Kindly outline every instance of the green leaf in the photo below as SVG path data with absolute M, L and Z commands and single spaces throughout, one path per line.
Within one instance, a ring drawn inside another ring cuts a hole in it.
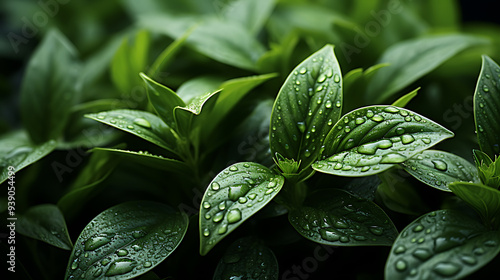
M 21 234 L 36 239 L 65 250 L 72 250 L 73 245 L 69 236 L 64 217 L 58 207 L 52 204 L 44 204 L 30 207 L 24 214 L 20 215 L 16 224 L 16 231 Z
M 167 87 L 160 84 L 144 74 L 145 73 L 140 73 L 141 78 L 143 79 L 146 84 L 148 91 L 148 95 L 150 102 L 158 115 L 169 127 L 175 128 L 174 112 L 173 112 L 175 107 L 182 107 L 186 106 L 183 100 L 173 91 Z
M 242 26 L 246 28 L 251 34 L 256 35 L 263 27 L 269 16 L 270 16 L 275 4 L 275 0 L 236 0 L 238 1 L 231 2 L 224 11 L 224 17 L 229 21 L 233 23 L 238 23 Z
M 479 178 L 483 184 L 497 189 L 500 187 L 500 161 L 498 157 L 494 163 L 491 158 L 485 153 L 479 150 L 473 150 L 475 163 L 478 171 Z
M 150 30 L 163 33 L 171 37 L 176 38 L 181 37 L 188 29 L 192 27 L 194 22 L 198 22 L 195 28 L 186 40 L 186 44 L 204 55 L 217 61 L 240 68 L 250 70 L 256 70 L 256 62 L 265 51 L 265 49 L 259 41 L 247 30 L 243 26 L 213 17 L 214 18 L 203 18 L 191 16 L 174 15 L 164 16 L 153 16 L 149 15 L 140 17 L 140 24 Z
M 495 189 L 481 184 L 468 183 L 462 182 L 456 182 L 448 185 L 452 192 L 466 202 L 480 214 L 486 224 L 490 223 L 495 229 L 499 229 L 500 223 L 500 190 Z
M 461 157 L 447 152 L 434 150 L 426 150 L 401 164 L 406 171 L 420 181 L 432 187 L 445 191 L 451 191 L 448 187 L 449 184 L 457 181 L 478 183 L 480 180 L 477 174 L 477 169 L 473 164 Z
M 474 113 L 478 142 L 481 150 L 492 158 L 496 156 L 500 155 L 500 127 L 497 122 L 500 118 L 500 68 L 490 57 L 483 55 L 483 59 L 481 72 L 476 87 L 474 97 Z
M 130 133 L 170 151 L 175 153 L 177 145 L 177 137 L 173 133 L 170 127 L 163 122 L 159 117 L 148 112 L 136 110 L 120 109 L 110 111 L 102 112 L 95 114 L 87 114 L 85 117 L 92 119 Z
M 205 255 L 221 240 L 246 220 L 261 209 L 273 199 L 281 189 L 284 183 L 284 178 L 265 167 L 256 163 L 249 162 L 245 163 L 237 163 L 227 168 L 221 172 L 215 177 L 206 190 L 202 200 L 199 217 L 200 231 L 200 254 Z
M 327 136 L 324 143 L 325 149 L 321 160 L 315 162 L 312 166 L 315 170 L 330 174 L 344 176 L 364 176 L 376 174 L 391 168 L 395 164 L 402 163 L 416 154 L 430 147 L 447 138 L 453 137 L 453 133 L 440 125 L 418 114 L 408 110 L 392 106 L 371 106 L 355 110 L 347 114 L 338 122 Z
M 190 174 L 191 170 L 184 162 L 177 160 L 168 158 L 158 155 L 154 155 L 146 151 L 132 151 L 119 149 L 105 148 L 95 148 L 91 151 L 102 151 L 106 153 L 110 153 L 111 155 L 119 157 L 135 163 L 141 164 L 153 168 L 163 170 L 169 172 L 174 172 L 186 174 Z
M 79 100 L 79 70 L 80 66 L 76 60 L 76 51 L 69 41 L 58 31 L 51 30 L 44 38 L 40 45 L 34 53 L 29 62 L 24 76 L 21 88 L 20 109 L 23 122 L 32 140 L 36 144 L 41 144 L 50 140 L 58 140 L 62 133 L 67 123 L 71 108 Z
M 215 92 L 224 81 L 222 77 L 210 75 L 204 75 L 189 80 L 183 83 L 177 90 L 177 95 L 181 97 L 185 102 L 185 103 L 189 103 L 192 99 L 198 96 L 211 92 Z
M 167 47 L 156 59 L 148 70 L 148 75 L 154 77 L 158 74 L 160 70 L 168 66 L 174 59 L 176 54 L 180 51 L 182 47 L 185 43 L 187 38 L 188 38 L 192 31 L 192 29 L 188 29 L 182 36 L 178 38 Z
M 120 204 L 106 210 L 94 218 L 83 230 L 75 243 L 67 268 L 65 279 L 82 278 L 88 279 L 95 278 L 129 279 L 143 274 L 152 269 L 166 258 L 175 250 L 182 240 L 187 230 L 188 224 L 188 218 L 185 214 L 173 211 L 165 205 L 159 203 L 146 201 L 136 201 Z
M 362 106 L 369 105 L 365 100 L 365 95 L 370 82 L 375 74 L 379 71 L 385 67 L 390 66 L 386 62 L 381 64 L 377 64 L 370 67 L 363 71 L 363 68 L 357 68 L 350 71 L 344 76 L 343 81 L 343 95 L 344 101 L 343 108 L 344 112 L 348 112 L 353 110 Z
M 277 153 L 288 159 L 293 159 L 300 163 L 300 168 L 304 170 L 309 167 L 311 163 L 315 161 L 320 152 L 321 141 L 327 134 L 340 117 L 342 104 L 341 75 L 340 69 L 331 45 L 327 45 L 307 58 L 292 71 L 281 88 L 275 101 L 271 118 L 270 139 L 271 150 L 273 155 Z
M 123 95 L 129 95 L 133 88 L 138 85 L 141 85 L 141 81 L 137 75 L 139 72 L 144 71 L 147 65 L 147 60 L 148 56 L 150 39 L 147 31 L 140 31 L 132 38 L 125 37 L 120 47 L 113 58 L 111 65 L 111 77 L 113 82 Z
M 289 212 L 289 221 L 298 232 L 309 240 L 322 244 L 338 246 L 354 246 L 379 245 L 390 246 L 397 236 L 397 231 L 390 219 L 376 204 L 369 200 L 360 198 L 338 189 L 325 189 L 314 192 L 306 199 L 304 206 L 294 209 Z
M 278 279 L 278 271 L 279 273 L 278 263 L 273 252 L 259 240 L 251 237 L 248 237 L 239 239 L 230 245 L 225 252 L 216 269 L 213 279 L 216 280 L 239 279 Z
M 462 51 L 473 46 L 486 43 L 487 41 L 480 38 L 466 35 L 440 35 L 429 37 L 412 39 L 398 43 L 387 49 L 379 60 L 379 63 L 387 63 L 391 64 L 377 72 L 371 82 L 366 93 L 369 101 L 376 103 L 382 102 L 392 96 L 393 94 L 409 85 L 436 68 L 450 58 Z
M 56 141 L 52 140 L 35 146 L 30 140 L 28 134 L 23 130 L 22 130 L 3 135 L 0 139 L 0 184 L 9 178 L 9 171 L 13 172 L 17 172 L 41 159 L 54 150 L 57 145 Z M 10 165 L 12 168 L 9 170 Z
M 399 98 L 399 99 L 392 103 L 392 106 L 400 107 L 404 107 L 418 94 L 418 90 L 420 90 L 420 87 L 403 96 Z
M 493 162 L 491 158 L 485 153 L 483 151 L 474 149 L 473 152 L 475 163 L 478 168 L 482 165 L 490 166 Z
M 451 210 L 440 210 L 423 215 L 405 228 L 398 237 L 393 246 L 385 267 L 385 279 L 397 280 L 410 279 L 460 279 L 477 270 L 494 258 L 500 250 L 500 234 L 496 231 L 489 231 L 477 221 L 459 212 Z
M 199 141 L 199 132 L 202 128 L 201 125 L 204 118 L 208 115 L 215 105 L 220 90 L 214 92 L 210 92 L 193 98 L 190 103 L 183 107 L 178 107 L 174 108 L 174 116 L 177 127 L 177 131 L 182 135 L 191 139 L 195 143 Z M 202 109 L 204 109 L 202 114 Z

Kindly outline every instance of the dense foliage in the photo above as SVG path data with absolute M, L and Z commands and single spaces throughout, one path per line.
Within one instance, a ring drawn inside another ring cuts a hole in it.
M 9 279 L 412 279 L 446 279 L 477 278 L 498 274 L 500 243 L 500 94 L 500 25 L 462 23 L 459 4 L 454 0 L 300 1 L 259 0 L 119 1 L 6 1 L 0 5 L 8 14 L 0 47 L 0 55 L 12 64 L 1 79 L 0 164 L 1 201 L 0 211 L 9 231 L 1 243 L 2 253 L 8 256 Z

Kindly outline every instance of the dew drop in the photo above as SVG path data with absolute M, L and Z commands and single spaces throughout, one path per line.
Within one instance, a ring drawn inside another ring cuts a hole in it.
M 413 230 L 415 232 L 419 232 L 423 230 L 425 228 L 421 225 L 418 225 L 414 227 Z
M 228 169 L 231 171 L 238 171 L 238 167 L 237 167 L 233 165 L 234 166 L 232 166 Z
M 489 89 L 487 85 L 483 85 L 483 88 L 482 88 L 484 92 L 489 92 Z
M 415 141 L 415 139 L 412 135 L 408 134 L 404 134 L 406 135 L 402 135 L 401 138 L 403 144 L 409 144 Z
M 224 210 L 225 210 L 226 206 L 226 202 L 224 201 L 223 201 L 219 203 L 218 207 L 221 211 Z
M 151 126 L 150 122 L 143 118 L 137 118 L 132 122 L 135 124 L 145 128 L 151 128 Z
M 99 235 L 92 237 L 86 240 L 84 246 L 84 250 L 89 251 L 95 250 L 96 249 L 104 245 L 109 243 L 111 240 L 109 235 L 107 234 L 99 234 Z
M 407 158 L 404 156 L 400 154 L 396 153 L 390 153 L 383 156 L 380 162 L 383 163 L 389 163 L 391 164 L 400 163 L 404 162 Z
M 210 234 L 210 230 L 207 228 L 206 227 L 203 231 L 203 235 L 206 237 L 208 237 Z
M 319 230 L 320 235 L 322 239 L 332 242 L 338 241 L 340 238 L 340 236 L 335 232 L 331 229 L 325 229 L 323 228 Z
M 332 106 L 332 102 L 329 100 L 328 99 L 325 103 L 325 107 L 327 108 L 331 108 Z
M 106 117 L 103 115 L 98 115 L 97 118 L 102 120 L 103 119 Z
M 322 74 L 323 75 L 320 75 L 317 81 L 320 83 L 323 83 L 326 79 L 326 75 Z
M 71 267 L 72 270 L 74 270 L 78 268 L 78 266 L 79 262 L 78 264 L 79 259 L 75 259 L 72 264 Z
M 475 265 L 477 262 L 476 258 L 472 257 L 474 256 L 466 255 L 462 255 L 460 258 L 460 260 L 464 263 L 468 265 Z
M 446 171 L 448 166 L 447 165 L 446 163 L 440 160 L 432 160 L 432 162 L 434 166 L 434 168 L 436 168 L 438 170 L 442 171 Z
M 398 113 L 399 111 L 400 110 L 394 107 L 390 106 L 385 108 L 384 107 L 384 111 L 390 113 Z
M 211 185 L 212 190 L 217 191 L 220 189 L 220 185 L 216 182 L 213 182 Z
M 240 184 L 238 185 L 234 185 L 229 187 L 229 189 L 228 198 L 233 201 L 237 201 L 239 198 L 244 196 L 249 190 L 250 189 L 248 185 L 244 184 Z
M 334 77 L 334 81 L 335 83 L 339 83 L 340 81 L 340 76 L 337 74 L 335 74 Z
M 297 122 L 297 126 L 300 132 L 303 133 L 305 132 L 306 128 L 305 123 L 303 122 Z
M 395 266 L 396 270 L 401 271 L 402 271 L 406 270 L 407 266 L 406 262 L 404 260 L 400 260 L 396 262 Z
M 365 119 L 360 117 L 359 117 L 355 119 L 355 123 L 358 125 L 360 125 L 364 123 L 365 121 Z
M 133 270 L 136 264 L 137 263 L 133 260 L 129 259 L 118 259 L 112 263 L 104 275 L 109 276 L 121 275 L 129 272 Z
M 209 202 L 205 201 L 204 203 L 203 201 L 203 208 L 208 209 L 212 206 L 211 205 Z
M 146 268 L 148 268 L 152 266 L 152 263 L 148 261 L 144 262 L 143 266 Z
M 305 68 L 301 68 L 299 71 L 300 74 L 305 74 L 307 71 L 307 69 Z
M 247 202 L 247 198 L 245 197 L 240 197 L 238 200 L 238 202 L 242 204 Z
M 250 194 L 248 196 L 249 199 L 254 200 L 255 199 L 257 195 L 254 193 Z
M 128 251 L 124 249 L 121 249 L 119 250 L 115 253 L 119 256 L 124 256 L 128 255 Z
M 401 127 L 399 127 L 396 129 L 396 133 L 399 135 L 401 135 L 405 133 L 405 129 Z
M 335 107 L 336 106 L 338 108 L 340 108 L 342 104 L 341 103 L 340 101 L 336 101 Z
M 397 247 L 396 247 L 394 251 L 395 254 L 400 254 L 406 252 L 406 247 L 401 245 Z
M 127 128 L 131 130 L 135 129 L 133 128 L 135 127 L 131 125 L 127 125 Z
M 424 261 L 428 259 L 432 256 L 432 254 L 428 249 L 422 248 L 417 248 L 412 254 L 414 257 L 422 261 Z
M 238 209 L 233 209 L 229 211 L 227 215 L 227 219 L 228 223 L 235 223 L 241 220 L 242 216 L 242 214 L 240 210 Z
M 222 234 L 226 233 L 228 228 L 227 224 L 223 224 L 219 227 L 218 232 L 218 234 L 222 235 Z
M 448 277 L 451 276 L 456 275 L 462 268 L 462 267 L 456 264 L 448 262 L 442 262 L 438 263 L 434 266 L 433 271 L 442 276 Z
M 371 117 L 371 121 L 372 120 L 376 122 L 381 122 L 385 119 L 381 116 L 379 115 L 373 115 L 375 116 Z
M 375 226 L 373 226 L 369 228 L 370 232 L 375 235 L 380 236 L 383 234 L 383 228 Z
M 224 216 L 224 213 L 223 212 L 219 212 L 215 214 L 213 218 L 213 222 L 216 222 L 217 223 L 221 221 Z

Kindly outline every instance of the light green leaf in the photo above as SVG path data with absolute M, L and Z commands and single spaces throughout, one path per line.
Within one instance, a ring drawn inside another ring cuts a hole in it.
M 322 155 L 322 159 L 311 165 L 315 170 L 326 173 L 343 176 L 364 176 L 376 174 L 391 168 L 395 164 L 402 163 L 416 154 L 430 147 L 447 138 L 453 137 L 453 133 L 440 125 L 418 114 L 408 110 L 392 106 L 371 106 L 355 110 L 347 114 L 338 122 L 327 136 L 324 143 L 325 149 Z
M 200 76 L 189 80 L 183 83 L 177 90 L 177 95 L 183 99 L 185 103 L 190 103 L 191 100 L 196 97 L 207 93 L 216 91 L 219 87 L 224 81 L 222 77 L 211 75 L 203 75 L 205 76 Z
M 328 245 L 341 246 L 354 246 L 381 245 L 390 246 L 397 236 L 397 230 L 387 215 L 376 204 L 369 200 L 360 198 L 338 189 L 324 189 L 311 194 L 305 201 L 304 206 L 294 209 L 289 212 L 289 221 L 299 233 L 308 239 L 315 242 Z
M 167 87 L 160 84 L 144 74 L 145 73 L 140 73 L 141 78 L 143 79 L 146 84 L 148 91 L 148 95 L 150 102 L 158 115 L 169 127 L 175 128 L 174 112 L 174 108 L 179 106 L 182 107 L 186 106 L 183 100 L 173 91 Z
M 170 151 L 175 153 L 177 145 L 177 137 L 173 133 L 170 127 L 165 124 L 159 117 L 148 112 L 136 110 L 121 109 L 119 110 L 115 110 L 97 113 L 98 114 L 87 114 L 85 117 L 92 119 L 130 133 Z
M 138 31 L 134 38 L 125 37 L 120 47 L 114 56 L 111 65 L 111 77 L 113 82 L 123 95 L 129 95 L 134 86 L 141 85 L 141 81 L 138 75 L 139 72 L 144 71 L 147 65 L 147 61 L 150 41 L 148 32 L 143 30 L 144 31 Z
M 249 162 L 245 163 L 237 163 L 227 168 L 218 174 L 210 184 L 205 193 L 202 200 L 199 217 L 200 231 L 200 251 L 201 255 L 205 255 L 221 240 L 234 230 L 242 223 L 261 209 L 273 199 L 277 195 L 284 183 L 284 178 L 265 167 L 256 163 Z
M 132 151 L 119 149 L 105 148 L 95 148 L 91 151 L 102 151 L 118 157 L 123 158 L 129 161 L 147 166 L 153 168 L 163 170 L 169 172 L 176 172 L 186 174 L 190 174 L 190 169 L 184 162 L 174 159 L 166 158 L 162 156 L 158 155 L 154 155 L 146 151 Z
M 225 252 L 216 269 L 213 279 L 216 280 L 220 280 L 235 279 L 235 276 L 239 276 L 242 279 L 278 279 L 278 275 L 279 269 L 277 260 L 273 252 L 258 239 L 246 237 L 239 239 L 230 245 Z
M 479 269 L 495 257 L 500 250 L 500 234 L 496 231 L 489 231 L 477 221 L 459 212 L 451 210 L 440 210 L 423 215 L 405 228 L 398 237 L 393 246 L 385 267 L 385 279 L 389 280 L 418 279 L 460 279 Z
M 224 11 L 224 17 L 229 21 L 233 23 L 239 23 L 248 30 L 251 34 L 256 35 L 263 27 L 269 16 L 270 16 L 275 4 L 275 0 L 238 0 L 232 2 L 228 5 Z
M 406 171 L 420 181 L 432 187 L 445 191 L 451 191 L 448 187 L 449 184 L 457 181 L 479 183 L 480 180 L 477 174 L 477 169 L 473 164 L 461 157 L 447 152 L 434 150 L 426 150 L 401 164 Z
M 69 236 L 64 217 L 58 207 L 52 204 L 44 204 L 30 207 L 24 214 L 20 215 L 16 224 L 16 231 L 21 234 L 35 239 L 40 240 L 49 244 L 65 250 L 71 250 L 73 245 Z
M 174 116 L 177 127 L 177 131 L 182 135 L 191 139 L 195 143 L 199 141 L 199 132 L 202 128 L 200 124 L 201 124 L 204 118 L 209 115 L 215 104 L 217 100 L 218 94 L 220 90 L 208 93 L 192 98 L 189 104 L 184 107 L 178 107 L 174 108 Z M 203 116 L 202 113 L 202 108 L 203 110 Z
M 152 269 L 164 260 L 175 250 L 182 240 L 187 230 L 188 224 L 188 215 L 174 211 L 165 205 L 156 202 L 142 201 L 135 201 L 121 204 L 108 209 L 97 216 L 85 227 L 76 241 L 67 267 L 65 279 L 82 278 L 89 279 L 94 278 L 129 279 L 143 274 Z
M 399 98 L 399 99 L 392 103 L 392 106 L 400 107 L 404 107 L 418 94 L 418 90 L 420 90 L 420 87 L 403 96 Z
M 487 41 L 478 37 L 466 35 L 454 35 L 440 35 L 429 37 L 412 39 L 398 43 L 387 49 L 379 60 L 379 63 L 387 63 L 391 64 L 377 72 L 369 85 L 367 93 L 367 97 L 370 102 L 379 103 L 390 98 L 393 94 L 409 85 L 436 68 L 454 55 L 468 48 L 481 44 L 485 44 Z
M 148 70 L 148 76 L 154 77 L 158 74 L 160 70 L 168 66 L 172 62 L 176 55 L 181 49 L 185 43 L 186 39 L 188 38 L 192 31 L 192 29 L 188 29 L 182 36 L 178 38 L 173 42 L 166 48 L 162 52 L 156 59 Z
M 307 58 L 292 71 L 281 88 L 275 101 L 271 118 L 270 137 L 271 150 L 273 155 L 277 153 L 288 159 L 292 159 L 300 163 L 300 168 L 305 171 L 320 153 L 321 141 L 328 133 L 340 117 L 342 104 L 341 75 L 340 69 L 331 45 L 327 45 Z
M 206 56 L 223 63 L 244 69 L 251 70 L 256 70 L 256 62 L 265 51 L 261 43 L 254 38 L 244 27 L 238 24 L 232 24 L 226 20 L 219 19 L 214 17 L 210 18 L 177 15 L 163 16 L 155 16 L 149 15 L 141 17 L 139 21 L 141 25 L 155 32 L 160 32 L 174 38 L 180 37 L 190 28 L 195 24 L 192 23 L 198 23 L 195 28 L 186 40 L 186 44 Z
M 466 202 L 480 214 L 486 224 L 491 224 L 495 229 L 499 229 L 500 223 L 500 190 L 495 189 L 481 184 L 468 183 L 462 182 L 456 182 L 448 185 L 452 192 Z
M 41 159 L 54 150 L 57 145 L 56 141 L 52 140 L 38 145 L 32 144 L 26 131 L 22 130 L 0 136 L 0 184 L 9 178 L 9 166 L 11 166 L 11 172 L 17 172 L 24 168 Z
M 477 168 L 478 174 L 480 179 L 483 184 L 497 189 L 500 187 L 500 159 L 497 157 L 494 163 L 491 158 L 485 153 L 479 150 L 473 150 L 475 163 Z
M 477 83 L 474 96 L 474 113 L 478 142 L 481 150 L 492 158 L 500 155 L 500 127 L 498 123 L 500 119 L 500 67 L 489 57 L 484 55 L 483 57 L 482 68 Z
M 343 108 L 344 112 L 348 112 L 365 105 L 370 105 L 370 103 L 367 103 L 365 99 L 365 95 L 370 82 L 375 74 L 382 69 L 389 66 L 386 62 L 381 64 L 377 64 L 370 67 L 363 71 L 363 68 L 357 68 L 350 71 L 344 76 L 343 81 L 343 95 L 344 101 Z
M 78 101 L 80 84 L 79 79 L 79 72 L 80 66 L 76 59 L 77 56 L 76 51 L 69 41 L 60 33 L 55 30 L 51 30 L 45 37 L 29 61 L 23 80 L 21 88 L 20 107 L 22 120 L 32 140 L 36 144 L 41 144 L 50 140 L 58 140 L 62 133 L 67 123 L 71 108 Z

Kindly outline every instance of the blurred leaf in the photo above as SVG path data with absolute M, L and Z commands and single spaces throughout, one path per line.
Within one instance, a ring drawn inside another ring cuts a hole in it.
M 475 119 L 478 142 L 481 150 L 491 158 L 494 158 L 500 155 L 500 127 L 498 122 L 500 119 L 500 67 L 492 59 L 487 56 L 483 56 L 483 62 L 481 72 L 478 79 L 474 96 L 474 115 Z
M 65 279 L 80 278 L 102 278 L 127 279 L 143 274 L 152 269 L 163 261 L 175 250 L 182 240 L 188 228 L 188 218 L 186 214 L 175 212 L 164 204 L 148 201 L 135 201 L 120 204 L 104 211 L 93 219 L 84 229 L 76 241 L 67 266 Z
M 220 91 L 216 91 L 214 92 L 209 92 L 200 96 L 197 96 L 190 100 L 190 101 L 186 106 L 182 107 L 178 107 L 174 108 L 174 116 L 178 133 L 192 140 L 190 141 L 197 146 L 200 140 L 200 135 L 201 126 L 214 107 Z M 202 113 L 202 108 L 203 110 L 203 116 Z
M 53 140 L 37 145 L 33 144 L 30 140 L 26 131 L 21 130 L 0 136 L 0 184 L 9 178 L 9 166 L 13 168 L 12 172 L 18 172 L 22 169 L 41 159 L 54 150 L 57 145 L 57 142 Z
M 387 63 L 391 64 L 377 72 L 369 86 L 366 96 L 370 102 L 380 103 L 389 98 L 398 91 L 401 90 L 431 71 L 456 54 L 470 47 L 487 43 L 487 41 L 481 38 L 467 35 L 443 35 L 413 39 L 401 42 L 387 49 L 379 60 L 379 63 Z
M 65 250 L 72 250 L 73 245 L 69 236 L 64 217 L 56 205 L 50 204 L 42 204 L 30 208 L 23 214 L 19 218 L 16 224 L 16 231 L 26 236 L 36 239 Z
M 206 94 L 206 93 L 215 92 L 224 81 L 222 77 L 210 75 L 206 75 L 204 76 L 200 76 L 189 80 L 182 84 L 177 90 L 177 95 L 183 99 L 185 103 L 189 103 L 193 98 Z
M 401 107 L 403 108 L 404 107 L 418 94 L 418 90 L 420 90 L 420 87 L 403 96 L 399 98 L 399 99 L 392 103 L 392 106 Z
M 255 35 L 260 32 L 268 18 L 271 14 L 275 4 L 275 0 L 237 0 L 231 2 L 224 11 L 224 16 L 228 21 L 241 24 L 244 27 L 252 34 Z
M 71 108 L 79 99 L 79 90 L 80 86 L 79 73 L 80 66 L 76 59 L 77 55 L 76 51 L 71 44 L 62 34 L 55 30 L 51 30 L 45 37 L 30 59 L 22 82 L 21 93 L 20 107 L 23 123 L 27 130 L 32 140 L 36 144 L 40 144 L 49 140 L 58 140 L 62 133 L 67 123 Z
M 397 236 L 397 230 L 387 215 L 376 204 L 371 201 L 354 196 L 342 190 L 336 189 L 326 189 L 315 192 L 307 198 L 304 206 L 294 209 L 289 212 L 289 221 L 300 234 L 310 240 L 322 244 L 337 246 L 368 246 L 379 245 L 390 246 Z
M 372 66 L 365 70 L 361 68 L 357 68 L 350 71 L 344 76 L 343 83 L 343 94 L 344 102 L 343 111 L 348 112 L 367 104 L 363 100 L 367 90 L 368 85 L 375 74 L 381 69 L 388 66 L 388 64 L 378 64 Z

